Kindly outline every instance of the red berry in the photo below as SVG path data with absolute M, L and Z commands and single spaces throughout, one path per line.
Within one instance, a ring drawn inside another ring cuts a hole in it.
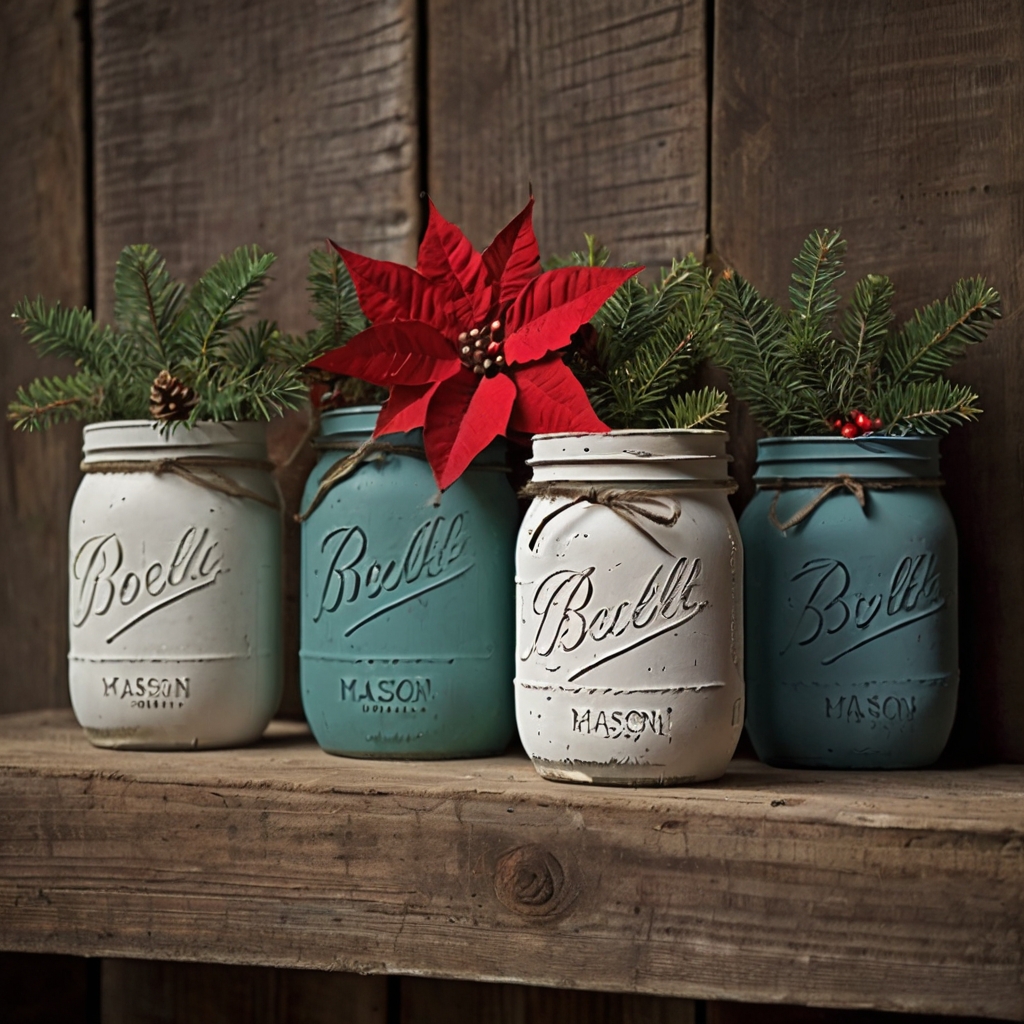
M 882 420 L 879 418 L 875 418 L 872 422 L 872 429 L 876 431 L 882 429 L 884 425 Z
M 857 426 L 863 431 L 871 430 L 872 424 L 871 418 L 864 414 L 858 413 L 856 417 L 854 418 Z
M 857 418 L 863 414 L 857 409 L 851 409 L 849 412 L 849 419 L 854 422 L 856 422 Z
M 841 429 L 841 433 L 843 437 L 850 439 L 857 437 L 859 435 L 860 431 L 857 425 L 851 422 L 850 422 L 843 425 Z
M 837 418 L 833 420 L 832 425 L 835 430 L 840 430 L 843 424 L 843 420 L 841 418 Z

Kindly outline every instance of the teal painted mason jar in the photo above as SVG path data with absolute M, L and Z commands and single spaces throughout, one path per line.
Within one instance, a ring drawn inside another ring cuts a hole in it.
M 484 756 L 506 748 L 514 728 L 514 550 L 518 521 L 517 502 L 505 472 L 504 441 L 492 443 L 441 497 L 423 453 L 421 430 L 378 439 L 395 450 L 372 450 L 312 508 L 302 527 L 300 682 L 305 714 L 317 741 L 328 752 L 355 757 L 427 759 Z M 327 472 L 371 436 L 379 408 L 355 407 L 324 414 L 320 439 L 321 457 L 307 484 L 302 507 L 309 509 Z
M 758 757 L 772 765 L 838 768 L 908 768 L 928 765 L 940 755 L 951 731 L 956 707 L 958 680 L 957 605 L 957 546 L 954 522 L 939 489 L 939 443 L 937 437 L 867 437 L 856 439 L 819 437 L 774 438 L 758 441 L 757 494 L 739 520 L 746 556 L 745 586 L 747 726 Z

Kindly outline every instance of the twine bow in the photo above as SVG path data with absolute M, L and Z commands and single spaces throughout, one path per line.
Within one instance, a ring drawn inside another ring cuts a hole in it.
M 667 497 L 683 491 L 713 489 L 736 490 L 732 480 L 677 481 L 670 487 L 655 489 L 624 489 L 613 487 L 590 487 L 551 483 L 529 483 L 520 492 L 520 497 L 561 498 L 567 499 L 566 503 L 555 508 L 542 519 L 534 531 L 529 544 L 530 551 L 534 550 L 544 528 L 554 519 L 569 509 L 584 502 L 606 507 L 645 536 L 654 545 L 671 557 L 675 557 L 674 553 L 664 546 L 639 520 L 644 519 L 659 526 L 672 527 L 678 522 L 681 512 L 679 506 Z
M 237 459 L 214 456 L 186 456 L 151 460 L 121 460 L 82 462 L 80 467 L 83 473 L 151 473 L 156 475 L 171 474 L 207 489 L 230 496 L 251 500 L 275 509 L 280 508 L 278 503 L 240 484 L 235 480 L 219 470 L 229 468 L 255 469 L 268 472 L 274 468 L 270 462 L 259 460 Z
M 881 479 L 859 479 L 847 474 L 839 474 L 832 478 L 782 478 L 754 481 L 758 490 L 775 490 L 768 514 L 769 522 L 782 533 L 806 520 L 825 500 L 838 491 L 845 490 L 856 498 L 862 510 L 866 508 L 868 490 L 889 490 L 905 488 L 931 488 L 943 486 L 944 482 L 941 478 Z M 783 491 L 792 490 L 806 490 L 814 487 L 821 488 L 805 505 L 783 523 L 777 518 L 777 505 Z

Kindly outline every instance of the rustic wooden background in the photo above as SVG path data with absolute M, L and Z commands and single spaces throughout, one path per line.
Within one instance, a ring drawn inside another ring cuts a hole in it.
M 110 313 L 112 265 L 123 244 L 145 240 L 159 247 L 176 273 L 190 280 L 226 249 L 253 241 L 279 254 L 276 277 L 264 308 L 288 329 L 306 328 L 305 254 L 328 234 L 377 257 L 411 261 L 421 226 L 423 189 L 482 246 L 535 188 L 540 242 L 549 254 L 578 246 L 585 231 L 596 232 L 617 258 L 655 265 L 687 252 L 712 253 L 782 299 L 798 242 L 815 226 L 843 226 L 849 241 L 849 281 L 868 269 L 892 275 L 903 312 L 944 293 L 960 275 L 984 272 L 1004 295 L 1006 319 L 956 372 L 980 389 L 986 416 L 944 443 L 946 494 L 958 522 L 962 554 L 962 699 L 951 757 L 1024 760 L 1024 521 L 1024 435 L 1017 406 L 1024 373 L 1017 337 L 1024 292 L 1024 9 L 1017 0 L 858 0 L 836 5 L 803 0 L 362 0 L 0 0 L 0 224 L 0 308 L 36 293 Z M 0 958 L 0 977 L 23 980 L 30 969 L 68 980 L 45 990 L 64 1004 L 64 1019 L 121 1022 L 206 1020 L 630 1022 L 881 1021 L 885 1016 L 711 1005 L 420 980 L 364 979 L 283 971 Z M 0 712 L 65 705 L 66 515 L 77 480 L 79 433 L 72 426 L 41 436 L 0 431 Z M 43 369 L 11 325 L 0 322 L 0 397 Z M 740 409 L 731 416 L 738 472 L 747 494 L 755 430 Z M 284 452 L 302 424 L 294 417 L 276 427 L 275 452 Z M 24 1020 L 48 1019 L 26 1002 Z M 294 685 L 285 710 L 298 709 Z

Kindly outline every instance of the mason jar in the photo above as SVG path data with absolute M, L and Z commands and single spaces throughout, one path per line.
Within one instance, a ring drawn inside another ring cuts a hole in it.
M 422 448 L 422 431 L 381 437 L 330 490 L 320 491 L 325 474 L 371 439 L 379 407 L 354 407 L 324 414 L 320 440 L 321 456 L 307 483 L 303 508 L 312 508 L 302 526 L 300 681 L 304 711 L 317 742 L 329 753 L 359 757 L 427 759 L 481 756 L 503 751 L 513 733 L 513 550 L 519 509 L 506 472 L 504 441 L 491 444 L 450 488 L 440 494 Z
M 134 749 L 191 749 L 242 745 L 259 738 L 279 704 L 282 683 L 281 658 L 280 514 L 267 456 L 263 423 L 202 423 L 165 434 L 155 421 L 114 421 L 84 427 L 84 476 L 72 505 L 70 520 L 70 628 L 69 681 L 72 706 L 89 739 L 98 746 Z
M 757 494 L 740 518 L 747 559 L 747 634 L 748 730 L 759 758 L 773 765 L 839 768 L 907 768 L 928 765 L 939 756 L 951 732 L 956 706 L 958 679 L 957 614 L 957 546 L 954 522 L 939 490 L 939 440 L 933 437 L 866 437 L 854 439 L 820 437 L 774 438 L 758 441 Z
M 743 557 L 738 528 L 726 496 L 732 490 L 724 431 L 618 430 L 603 434 L 553 433 L 534 437 L 530 492 L 535 496 L 519 532 L 516 560 L 517 622 L 516 711 L 520 737 L 539 774 L 552 780 L 613 785 L 667 785 L 713 779 L 725 772 L 742 729 L 744 705 L 742 591 Z

